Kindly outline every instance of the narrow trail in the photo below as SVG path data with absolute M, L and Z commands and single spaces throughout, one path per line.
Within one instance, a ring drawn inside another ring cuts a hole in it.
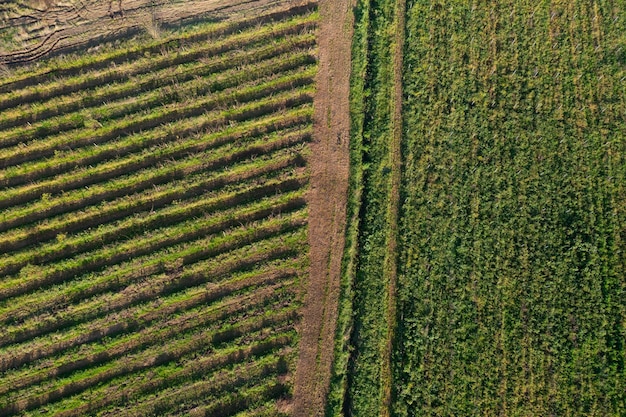
M 391 416 L 392 389 L 393 385 L 392 370 L 392 355 L 396 324 L 397 254 L 398 223 L 399 215 L 400 190 L 402 166 L 401 147 L 403 128 L 402 114 L 403 92 L 402 82 L 403 66 L 403 51 L 404 47 L 406 0 L 397 0 L 394 21 L 395 30 L 393 72 L 393 100 L 391 100 L 392 132 L 390 149 L 391 169 L 391 185 L 388 214 L 389 233 L 387 239 L 387 252 L 385 258 L 385 280 L 388 284 L 387 315 L 387 337 L 383 357 L 382 377 L 384 389 L 381 416 L 387 417 Z
M 294 392 L 293 415 L 299 417 L 324 415 L 327 396 L 329 389 L 340 288 L 341 264 L 345 241 L 346 210 L 349 170 L 349 84 L 351 68 L 351 48 L 353 25 L 352 7 L 354 0 L 320 0 L 319 7 L 321 18 L 318 36 L 320 54 L 316 96 L 314 100 L 315 111 L 314 134 L 309 165 L 311 172 L 309 199 L 309 211 L 310 275 L 307 283 L 304 309 L 301 327 L 300 355 L 297 367 Z

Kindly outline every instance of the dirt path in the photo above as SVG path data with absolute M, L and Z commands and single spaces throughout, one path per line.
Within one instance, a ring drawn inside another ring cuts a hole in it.
M 297 417 L 310 416 L 323 416 L 330 380 L 340 287 L 341 262 L 344 247 L 349 166 L 349 83 L 351 67 L 350 59 L 353 22 L 352 10 L 353 0 L 319 0 L 321 18 L 319 33 L 320 63 L 315 101 L 315 136 L 309 165 L 311 170 L 311 188 L 309 196 L 309 206 L 310 278 L 308 284 L 301 328 L 300 356 L 297 368 L 294 392 L 293 415 Z
M 392 355 L 396 324 L 397 258 L 398 220 L 399 214 L 400 192 L 402 163 L 401 152 L 401 145 L 403 130 L 402 112 L 403 94 L 402 80 L 403 68 L 403 53 L 405 34 L 405 24 L 406 0 L 397 0 L 394 21 L 395 30 L 393 72 L 394 76 L 393 83 L 393 92 L 394 96 L 391 102 L 392 130 L 391 154 L 392 178 L 388 215 L 389 233 L 387 240 L 387 251 L 385 261 L 385 270 L 388 275 L 387 324 L 387 338 L 383 358 L 382 376 L 384 383 L 383 405 L 381 415 L 383 417 L 391 416 L 392 389 L 393 385 L 392 372 Z

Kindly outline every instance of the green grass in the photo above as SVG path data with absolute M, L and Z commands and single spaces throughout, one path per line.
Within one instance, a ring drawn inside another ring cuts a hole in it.
M 393 349 L 392 416 L 534 416 L 538 415 L 617 416 L 626 414 L 625 356 L 626 324 L 626 270 L 624 234 L 626 222 L 626 69 L 626 28 L 620 6 L 608 1 L 576 1 L 538 2 L 519 0 L 480 2 L 453 2 L 408 0 L 404 51 L 402 169 L 396 338 Z M 381 405 L 380 354 L 384 341 L 385 284 L 384 275 L 386 172 L 389 118 L 389 35 L 381 22 L 391 22 L 391 2 L 360 2 L 353 55 L 352 110 L 352 192 L 360 201 L 351 201 L 352 219 L 359 210 L 358 245 L 350 228 L 344 269 L 346 273 L 333 388 L 327 415 L 379 415 Z M 345 344 L 351 320 L 353 324 L 350 342 Z
M 299 340 L 297 330 L 308 263 L 307 223 L 308 145 L 313 133 L 312 102 L 317 65 L 315 29 L 319 16 L 313 3 L 286 13 L 257 16 L 241 22 L 208 24 L 166 34 L 164 39 L 134 45 L 122 42 L 117 47 L 71 61 L 60 59 L 39 63 L 0 82 L 0 195 L 0 329 L 0 415 L 172 415 L 188 413 L 261 415 L 278 411 L 280 403 L 290 400 Z
M 391 144 L 393 123 L 391 119 L 393 91 L 393 25 L 395 9 L 395 1 L 363 2 L 358 3 L 355 13 L 355 35 L 353 45 L 353 73 L 351 83 L 351 176 L 348 212 L 350 217 L 345 257 L 343 263 L 342 304 L 340 309 L 335 362 L 327 414 L 335 416 L 346 412 L 350 415 L 377 415 L 381 413 L 385 387 L 383 372 L 388 327 L 387 322 L 389 283 L 389 272 L 385 267 L 389 234 L 389 213 L 391 194 Z

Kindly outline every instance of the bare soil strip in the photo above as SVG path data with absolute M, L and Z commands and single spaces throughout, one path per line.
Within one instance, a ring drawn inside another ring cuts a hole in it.
M 392 180 L 388 215 L 389 233 L 387 239 L 387 252 L 385 262 L 385 271 L 387 275 L 388 287 L 387 316 L 387 337 L 383 360 L 382 376 L 384 384 L 384 393 L 381 416 L 386 417 L 391 416 L 392 388 L 393 384 L 391 367 L 393 346 L 396 324 L 396 297 L 397 275 L 397 247 L 401 176 L 402 165 L 401 148 L 403 129 L 402 113 L 403 93 L 403 57 L 405 22 L 406 0 L 397 0 L 395 11 L 395 30 L 393 70 L 394 76 L 393 82 L 394 96 L 391 102 L 392 127 L 391 156 L 391 180 Z
M 346 209 L 349 169 L 349 85 L 351 65 L 351 42 L 353 27 L 352 0 L 320 0 L 319 6 L 321 17 L 319 32 L 320 61 L 317 82 L 317 93 L 315 99 L 314 141 L 311 145 L 311 157 L 309 163 L 311 174 L 309 205 L 310 278 L 307 284 L 301 331 L 300 355 L 296 373 L 293 408 L 293 416 L 323 416 L 330 380 L 340 288 L 341 263 L 345 240 Z

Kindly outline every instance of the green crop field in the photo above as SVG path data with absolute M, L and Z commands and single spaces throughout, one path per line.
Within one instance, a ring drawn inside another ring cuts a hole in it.
M 626 414 L 626 153 L 626 3 L 619 1 L 491 1 L 361 0 L 355 10 L 351 95 L 351 190 L 339 320 L 328 416 L 383 416 L 621 416 Z M 400 164 L 394 158 L 397 124 L 401 124 Z M 400 103 L 393 100 L 395 87 L 403 89 Z M 402 106 L 401 121 L 394 118 L 395 106 Z M 400 61 L 401 77 L 393 77 Z M 399 175 L 399 193 L 393 190 Z
M 0 4 L 0 416 L 251 416 L 339 417 L 496 416 L 504 417 L 626 416 L 626 0 L 8 0 Z
M 0 81 L 0 415 L 112 415 L 277 416 L 285 412 L 280 403 L 291 396 L 298 342 L 295 324 L 299 320 L 303 277 L 308 268 L 306 192 L 309 174 L 305 164 L 312 132 L 312 103 L 317 62 L 316 29 L 318 17 L 315 2 L 237 21 L 197 23 L 141 42 L 120 40 L 98 52 L 56 58 L 14 71 Z

